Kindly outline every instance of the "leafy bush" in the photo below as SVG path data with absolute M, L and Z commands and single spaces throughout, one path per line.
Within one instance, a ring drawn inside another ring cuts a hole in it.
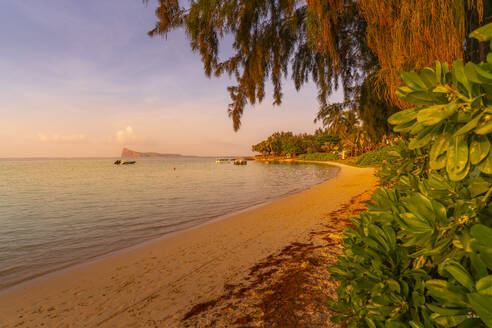
M 302 154 L 298 156 L 299 161 L 300 160 L 317 161 L 332 161 L 338 159 L 338 155 L 334 153 L 309 153 L 307 154 Z
M 386 161 L 391 158 L 398 149 L 397 145 L 391 145 L 383 148 L 376 149 L 365 153 L 360 156 L 359 157 L 356 162 L 357 165 L 368 166 L 380 166 Z
M 392 150 L 387 152 L 387 156 L 386 161 L 382 164 L 382 168 L 377 174 L 380 178 L 382 185 L 390 187 L 400 183 L 400 180 L 405 180 L 409 173 L 419 178 L 422 178 L 426 176 L 427 172 L 425 168 L 427 165 L 428 160 L 427 151 L 422 149 L 409 149 L 409 143 L 406 139 L 401 139 L 392 146 Z
M 330 269 L 332 277 L 340 281 L 337 301 L 330 304 L 336 315 L 331 319 L 336 322 L 345 321 L 349 327 L 425 328 L 436 327 L 492 327 L 492 208 L 490 201 L 492 190 L 492 83 L 492 53 L 488 53 L 487 62 L 478 64 L 455 61 L 451 71 L 446 63 L 437 62 L 435 70 L 427 67 L 419 73 L 413 72 L 401 74 L 406 85 L 397 90 L 399 98 L 417 106 L 393 115 L 389 119 L 395 131 L 409 134 L 410 140 L 400 142 L 396 155 L 382 168 L 381 179 L 390 187 L 379 189 L 373 196 L 373 203 L 357 218 L 351 219 L 353 227 L 346 230 L 343 241 L 344 253 Z M 492 23 L 470 34 L 483 41 L 492 39 Z

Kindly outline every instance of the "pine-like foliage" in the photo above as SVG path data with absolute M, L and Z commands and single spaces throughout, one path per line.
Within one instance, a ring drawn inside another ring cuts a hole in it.
M 200 54 L 207 76 L 227 74 L 235 79 L 236 84 L 228 87 L 231 99 L 228 111 L 236 131 L 240 126 L 240 120 L 246 105 L 262 101 L 265 96 L 265 87 L 269 80 L 272 84 L 274 104 L 279 105 L 282 99 L 282 79 L 292 78 L 298 90 L 311 78 L 319 88 L 319 99 L 321 107 L 327 106 L 326 99 L 341 82 L 347 97 L 351 96 L 364 79 L 365 73 L 364 66 L 368 56 L 364 56 L 365 49 L 364 24 L 360 19 L 354 1 L 334 0 L 325 1 L 317 0 L 304 1 L 294 0 L 200 0 L 182 3 L 177 0 L 158 0 L 159 6 L 156 12 L 159 21 L 149 35 L 164 35 L 178 28 L 185 28 L 192 50 Z M 232 37 L 232 55 L 222 59 L 219 52 Z
M 377 137 L 389 131 L 385 119 L 396 108 L 404 108 L 408 105 L 396 97 L 394 91 L 402 83 L 398 72 L 420 69 L 431 64 L 429 58 L 452 62 L 457 58 L 464 58 L 464 51 L 476 52 L 479 46 L 465 37 L 466 31 L 474 25 L 481 24 L 484 11 L 486 21 L 490 10 L 490 1 L 476 0 L 238 0 L 157 0 L 159 5 L 156 11 L 158 21 L 150 36 L 163 35 L 182 27 L 188 36 L 192 50 L 200 54 L 207 76 L 229 74 L 236 83 L 228 87 L 231 100 L 228 110 L 235 130 L 239 129 L 242 115 L 246 106 L 264 100 L 267 82 L 272 84 L 274 105 L 279 105 L 282 100 L 282 81 L 291 78 L 298 90 L 309 80 L 313 80 L 319 88 L 318 98 L 321 112 L 329 112 L 331 108 L 327 103 L 328 96 L 339 87 L 343 88 L 346 102 L 353 102 L 370 134 Z M 227 49 L 232 39 L 232 49 Z
M 464 54 L 464 43 L 466 35 L 466 25 L 467 13 L 477 12 L 479 21 L 481 21 L 483 14 L 483 0 L 359 0 L 357 4 L 361 14 L 367 23 L 367 37 L 369 45 L 378 58 L 380 68 L 376 74 L 377 85 L 382 86 L 378 91 L 385 100 L 402 108 L 407 107 L 407 103 L 399 99 L 395 94 L 396 88 L 402 85 L 399 72 L 417 70 L 433 64 L 433 60 L 452 62 L 456 59 L 462 59 Z

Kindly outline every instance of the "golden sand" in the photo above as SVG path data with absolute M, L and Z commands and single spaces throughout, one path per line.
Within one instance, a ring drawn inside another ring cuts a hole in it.
M 323 222 L 324 217 L 357 195 L 374 187 L 377 182 L 373 169 L 351 167 L 336 163 L 341 168 L 337 177 L 303 192 L 257 208 L 156 241 L 146 245 L 67 272 L 61 273 L 0 295 L 0 327 L 177 327 L 185 313 L 196 304 L 206 301 L 223 293 L 225 284 L 233 284 L 243 279 L 252 265 L 295 241 L 302 242 L 308 239 L 310 232 Z

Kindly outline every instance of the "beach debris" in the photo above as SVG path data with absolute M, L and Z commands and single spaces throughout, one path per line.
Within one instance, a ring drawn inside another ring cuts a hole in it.
M 295 242 L 288 245 L 276 254 L 272 254 L 249 269 L 247 276 L 235 283 L 224 284 L 224 293 L 216 298 L 195 305 L 183 316 L 179 327 L 297 327 L 301 328 L 330 327 L 344 327 L 330 322 L 327 300 L 336 297 L 337 283 L 331 279 L 326 267 L 335 263 L 338 255 L 341 254 L 340 238 L 343 230 L 350 225 L 348 219 L 364 209 L 374 190 L 369 190 L 357 196 L 337 210 L 327 214 L 325 221 L 319 228 L 311 232 L 305 242 Z

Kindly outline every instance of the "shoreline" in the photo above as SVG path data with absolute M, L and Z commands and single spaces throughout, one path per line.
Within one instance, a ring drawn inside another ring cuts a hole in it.
M 18 325 L 28 327 L 44 324 L 50 327 L 65 325 L 114 327 L 151 326 L 148 322 L 157 322 L 166 326 L 175 326 L 187 308 L 223 291 L 223 286 L 243 278 L 248 268 L 261 259 L 291 242 L 305 239 L 308 231 L 321 222 L 323 215 L 339 207 L 353 196 L 374 186 L 376 182 L 372 169 L 351 167 L 340 163 L 324 162 L 341 168 L 336 177 L 296 194 L 248 209 L 219 220 L 215 219 L 162 239 L 154 239 L 122 252 L 76 268 L 36 282 L 0 294 L 0 317 L 5 318 L 6 327 Z
M 77 262 L 42 274 L 0 289 L 0 298 L 4 295 L 33 285 L 59 276 L 111 258 L 115 256 L 121 256 L 128 252 L 142 248 L 156 242 L 162 241 L 188 231 L 232 217 L 270 204 L 289 197 L 296 194 L 304 192 L 335 178 L 338 174 L 341 168 L 334 163 L 328 162 L 304 161 L 298 161 L 301 163 L 325 165 L 329 165 L 338 169 L 334 176 L 313 185 L 306 189 L 290 191 L 277 197 L 273 197 L 270 199 L 225 213 L 211 218 L 206 218 L 196 221 L 200 223 L 193 221 L 181 226 L 176 230 L 165 233 L 157 237 L 152 237 L 139 243 L 106 253 L 92 257 L 81 262 Z M 286 161 L 284 163 L 291 163 Z

